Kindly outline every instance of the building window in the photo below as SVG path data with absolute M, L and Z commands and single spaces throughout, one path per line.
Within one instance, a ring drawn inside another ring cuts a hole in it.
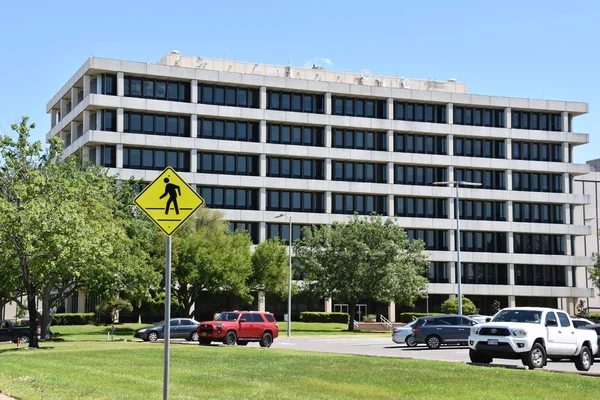
M 481 183 L 483 186 L 473 187 L 474 189 L 481 188 L 486 189 L 505 190 L 505 172 L 503 171 L 472 169 L 465 169 L 457 168 L 455 171 L 455 180 L 458 181 Z
M 455 137 L 454 142 L 454 155 L 459 156 L 491 158 L 499 158 L 497 159 L 505 158 L 505 144 L 504 140 L 483 139 L 477 138 Z
M 460 219 L 471 220 L 507 221 L 506 204 L 507 203 L 498 201 L 490 201 L 472 200 L 460 199 Z
M 400 197 L 399 197 L 397 195 L 394 200 L 395 202 L 395 215 L 401 217 L 437 218 L 448 218 L 448 203 L 447 199 L 435 198 Z
M 370 215 L 373 213 L 380 215 L 387 215 L 387 196 L 366 195 L 358 194 L 352 194 L 332 193 L 332 213 L 337 214 L 353 214 L 356 212 L 361 215 Z
M 202 138 L 229 140 L 255 142 L 259 142 L 259 127 L 257 122 L 243 121 L 225 120 L 206 118 L 198 118 L 197 125 L 197 137 Z
M 332 114 L 334 115 L 360 117 L 370 118 L 385 119 L 387 118 L 387 101 L 385 100 L 361 98 L 345 97 L 337 96 L 332 96 Z
M 293 211 L 300 212 L 323 213 L 325 212 L 325 197 L 324 193 L 314 192 L 286 191 L 274 190 L 267 190 L 267 211 Z
M 542 192 L 563 193 L 564 188 L 563 185 L 563 176 L 560 174 L 538 173 L 530 172 L 523 172 L 513 171 L 513 190 L 520 191 Z
M 307 93 L 267 90 L 267 109 L 272 110 L 288 111 L 310 113 L 324 114 L 324 94 Z
M 430 283 L 450 283 L 449 276 L 449 270 L 447 262 L 431 262 L 428 267 L 427 273 L 427 277 Z
M 112 167 L 112 168 L 116 167 L 116 146 L 108 146 L 104 145 L 102 146 L 101 147 L 101 165 L 105 167 Z
M 267 157 L 267 176 L 272 177 L 282 177 L 304 179 L 311 179 L 324 180 L 324 160 L 276 157 Z
M 437 123 L 447 123 L 446 114 L 446 104 L 431 104 L 406 102 L 394 101 L 394 119 L 397 120 L 422 122 Z
M 412 165 L 395 165 L 394 184 L 421 185 L 432 185 L 434 182 L 447 181 L 447 168 L 441 167 L 411 166 Z
M 454 124 L 461 125 L 481 126 L 490 127 L 496 127 L 501 128 L 505 127 L 504 119 L 504 110 L 502 109 L 471 107 L 465 107 L 454 105 Z
M 387 134 L 384 132 L 371 131 L 353 130 L 335 128 L 332 130 L 333 134 L 332 147 L 337 148 L 359 149 L 381 151 L 387 151 Z
M 511 118 L 512 122 L 512 128 L 521 129 L 551 131 L 562 131 L 562 118 L 560 113 L 543 113 L 531 111 L 516 110 L 512 110 L 512 114 Z
M 520 233 L 514 233 L 514 253 L 535 254 L 560 255 L 565 255 L 565 243 L 564 236 L 560 235 L 530 234 Z
M 324 128 L 315 126 L 305 126 L 289 125 L 275 124 L 267 123 L 267 143 L 284 144 L 289 144 L 310 146 L 324 147 Z
M 259 108 L 259 90 L 254 88 L 215 85 L 208 83 L 198 83 L 197 91 L 198 95 L 198 103 L 205 104 L 227 106 L 249 108 Z
M 259 157 L 256 155 L 217 153 L 208 153 L 197 152 L 197 170 L 199 173 L 220 174 L 254 176 L 259 176 Z
M 97 111 L 102 114 L 102 123 L 101 130 L 105 131 L 109 131 L 116 132 L 116 111 L 114 110 L 99 110 L 101 111 Z
M 331 180 L 338 181 L 368 182 L 379 183 L 387 183 L 387 164 L 361 163 L 339 161 L 333 160 L 332 165 L 333 171 Z
M 432 135 L 423 135 L 407 133 L 394 133 L 394 151 L 399 152 L 447 155 L 447 141 L 446 136 Z
M 562 145 L 554 143 L 526 142 L 524 141 L 512 141 L 512 159 L 523 160 L 545 161 L 552 162 L 562 162 Z
M 101 83 L 102 83 L 102 87 L 101 94 L 110 95 L 117 95 L 117 79 L 116 75 L 112 74 L 102 74 Z
M 566 275 L 567 271 L 566 267 L 562 266 L 527 265 L 516 264 L 514 269 L 515 281 L 515 285 L 540 286 L 554 286 L 567 287 L 567 282 Z
M 253 244 L 258 244 L 260 239 L 259 223 L 255 222 L 245 222 L 229 221 L 229 232 L 231 233 L 235 232 L 244 231 L 248 233 L 251 239 Z
M 190 172 L 190 154 L 189 150 L 184 151 L 146 148 L 123 147 L 123 168 L 157 170 L 162 170 L 169 166 L 178 171 L 186 172 Z
M 527 203 L 513 202 L 513 221 L 518 222 L 548 223 L 559 224 L 564 224 L 564 206 L 560 204 L 532 203 Z
M 152 79 L 144 77 L 125 76 L 124 81 L 124 96 L 173 101 L 182 102 L 190 102 L 190 91 L 191 83 L 183 81 L 173 81 Z
M 507 234 L 503 232 L 492 232 L 470 231 L 461 231 L 461 245 L 460 247 L 461 251 L 478 252 L 503 253 L 507 253 Z
M 472 263 L 461 263 L 461 282 L 467 284 L 477 284 L 500 285 L 508 285 L 508 271 L 507 264 Z
M 190 120 L 189 116 L 183 116 L 159 114 L 151 114 L 131 112 L 125 112 L 123 122 L 123 131 L 129 133 L 140 133 L 144 134 L 168 136 L 190 137 Z
M 279 238 L 287 245 L 289 245 L 290 231 L 288 223 L 267 223 L 267 239 L 272 239 Z M 317 226 L 316 225 L 296 224 L 292 224 L 292 240 L 295 241 L 303 237 L 303 232 L 304 228 L 311 229 Z
M 259 210 L 259 194 L 258 189 L 226 187 L 220 187 L 198 186 L 197 189 L 198 193 L 202 196 L 206 203 L 206 207 L 210 208 L 231 209 L 254 210 Z
M 440 251 L 448 250 L 448 245 L 447 230 L 434 230 L 412 229 L 406 229 L 406 231 L 409 241 L 420 240 L 424 242 L 426 250 L 442 250 Z

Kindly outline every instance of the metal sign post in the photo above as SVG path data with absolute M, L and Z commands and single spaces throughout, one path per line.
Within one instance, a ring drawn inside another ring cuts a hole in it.
M 171 235 L 168 235 L 166 242 L 166 258 L 165 281 L 165 309 L 164 313 L 165 317 L 164 340 L 164 366 L 163 389 L 163 400 L 168 400 L 169 392 L 169 378 L 170 368 L 169 370 L 170 362 L 170 332 L 171 298 Z

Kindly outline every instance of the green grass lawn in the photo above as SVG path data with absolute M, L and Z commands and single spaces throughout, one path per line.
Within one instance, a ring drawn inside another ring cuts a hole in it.
M 406 399 L 565 399 L 572 400 L 597 398 L 600 388 L 600 379 L 572 374 L 559 374 L 541 371 L 530 371 L 477 367 L 462 364 L 403 359 L 353 356 L 314 353 L 253 347 L 238 347 L 183 345 L 172 345 L 171 353 L 170 399 Z M 0 391 L 23 400 L 44 399 L 160 399 L 162 395 L 162 346 L 148 343 L 76 341 L 43 343 L 40 350 L 14 350 L 14 345 L 0 344 Z

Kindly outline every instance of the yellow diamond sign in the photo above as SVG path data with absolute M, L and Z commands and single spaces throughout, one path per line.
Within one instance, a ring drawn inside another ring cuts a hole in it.
M 146 215 L 168 235 L 170 235 L 177 229 L 201 206 L 205 203 L 204 199 L 183 180 L 172 167 L 168 167 L 137 196 L 134 201 L 136 205 L 144 211 Z

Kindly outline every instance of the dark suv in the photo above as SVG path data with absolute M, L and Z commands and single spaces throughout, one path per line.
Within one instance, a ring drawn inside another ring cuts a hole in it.
M 261 347 L 270 347 L 274 339 L 278 337 L 278 326 L 273 314 L 267 312 L 245 311 L 235 311 L 231 312 L 222 312 L 212 321 L 202 321 L 197 329 L 200 345 L 207 345 L 214 341 L 220 341 L 227 345 L 239 345 L 243 346 L 247 345 L 249 341 L 259 342 Z
M 442 316 L 432 316 L 422 317 L 417 320 L 413 326 L 412 333 L 414 339 L 416 343 L 425 343 L 429 349 L 437 349 L 443 344 L 452 344 L 467 345 L 471 326 L 478 324 L 478 322 L 468 317 L 460 315 L 444 315 Z

